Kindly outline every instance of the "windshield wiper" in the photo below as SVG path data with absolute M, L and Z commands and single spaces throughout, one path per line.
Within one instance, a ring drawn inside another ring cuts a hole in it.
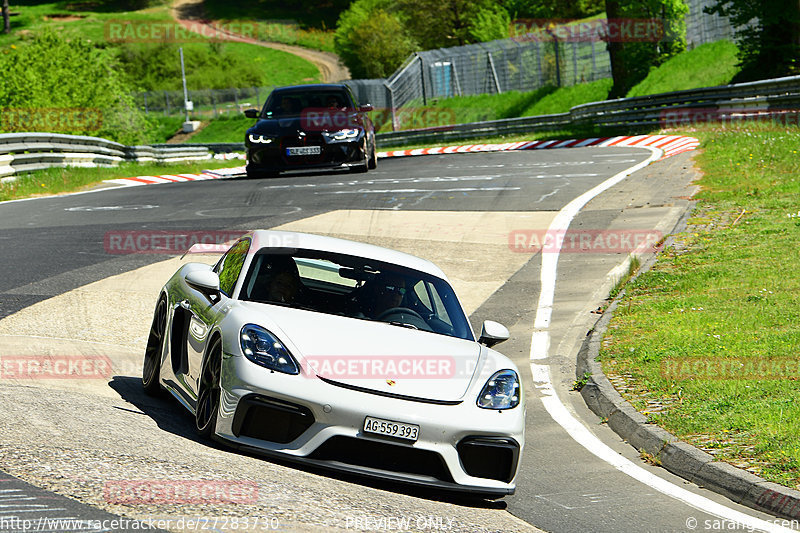
M 412 324 L 396 321 L 391 321 L 387 323 L 389 324 L 401 327 L 412 329 L 419 330 L 420 328 Z

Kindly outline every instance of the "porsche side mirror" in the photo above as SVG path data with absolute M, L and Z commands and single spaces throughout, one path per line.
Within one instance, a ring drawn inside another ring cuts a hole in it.
M 185 279 L 187 284 L 191 287 L 201 292 L 210 296 L 218 295 L 220 291 L 220 282 L 218 274 L 210 270 L 193 270 L 186 274 Z
M 248 109 L 244 110 L 244 115 L 248 118 L 258 118 L 259 114 L 259 110 L 257 109 Z
M 491 347 L 506 340 L 510 337 L 510 333 L 506 327 L 499 323 L 494 321 L 487 320 L 483 322 L 481 334 L 478 342 L 487 346 L 487 347 Z

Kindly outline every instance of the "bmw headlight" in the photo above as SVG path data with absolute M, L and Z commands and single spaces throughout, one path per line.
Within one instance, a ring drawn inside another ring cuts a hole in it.
M 327 135 L 335 140 L 343 140 L 354 139 L 358 137 L 360 133 L 360 129 L 344 129 L 339 131 L 333 132 L 329 132 Z
M 299 366 L 291 354 L 277 338 L 264 328 L 253 324 L 247 324 L 242 329 L 240 335 L 240 342 L 243 353 L 248 360 L 271 370 L 295 375 L 299 373 Z
M 274 140 L 270 137 L 267 137 L 263 135 L 259 135 L 249 134 L 248 138 L 251 144 L 269 144 Z
M 482 408 L 499 410 L 506 409 L 510 409 L 516 407 L 520 401 L 520 386 L 517 374 L 511 370 L 502 370 L 497 372 L 487 381 L 480 394 L 477 401 L 477 405 Z

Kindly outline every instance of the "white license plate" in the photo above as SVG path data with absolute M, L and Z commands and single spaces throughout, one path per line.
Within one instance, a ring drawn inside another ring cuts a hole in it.
M 318 155 L 321 154 L 321 146 L 304 146 L 302 147 L 290 147 L 286 148 L 287 157 L 288 156 Z
M 409 424 L 371 417 L 366 417 L 363 428 L 366 433 L 370 433 L 394 437 L 414 441 L 418 440 L 419 432 L 419 425 Z

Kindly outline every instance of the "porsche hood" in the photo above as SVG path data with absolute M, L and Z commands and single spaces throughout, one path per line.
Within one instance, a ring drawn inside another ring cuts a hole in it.
M 268 329 L 288 348 L 303 368 L 302 374 L 309 379 L 319 378 L 347 387 L 438 402 L 455 402 L 463 399 L 477 370 L 481 364 L 482 346 L 473 341 L 402 327 L 380 322 L 274 306 L 251 302 L 240 302 L 239 323 L 253 323 Z

